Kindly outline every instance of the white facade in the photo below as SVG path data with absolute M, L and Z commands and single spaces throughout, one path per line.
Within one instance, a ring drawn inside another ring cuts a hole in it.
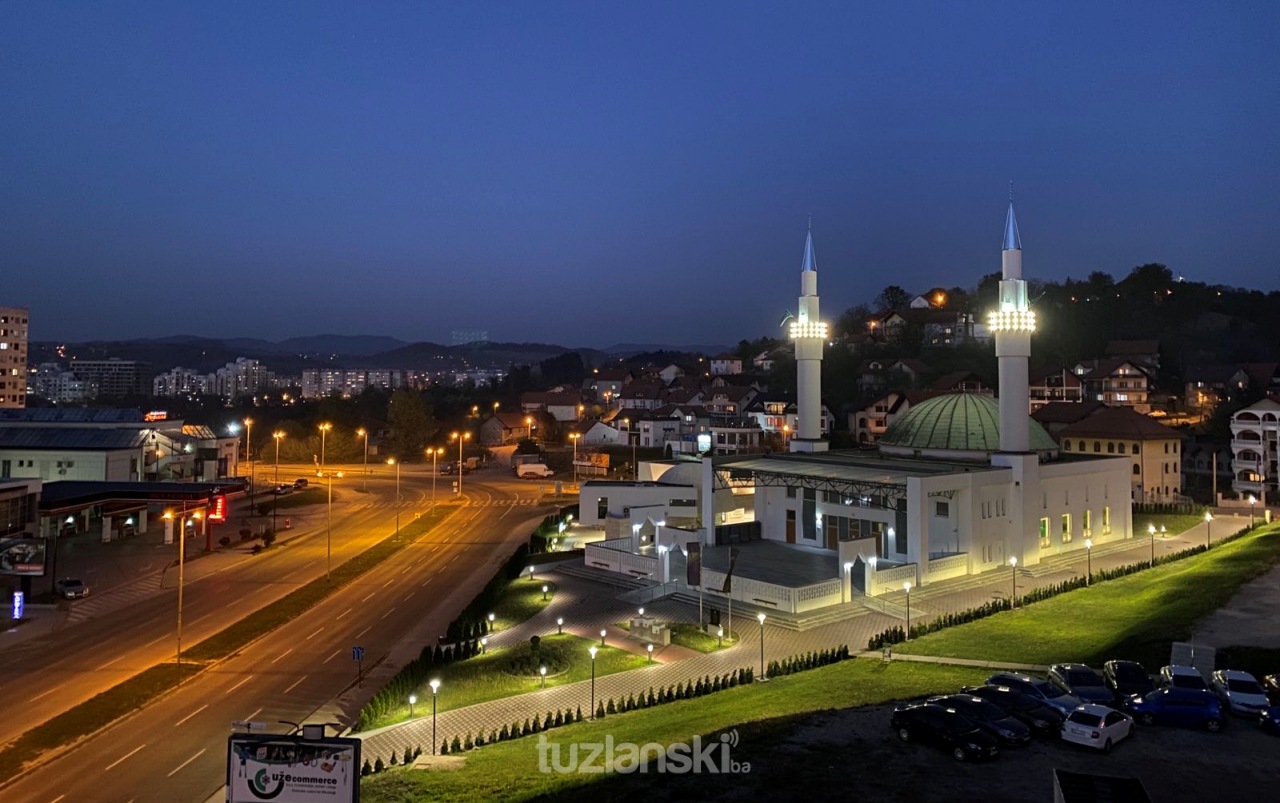
M 1231 450 L 1232 456 L 1233 490 L 1243 498 L 1253 495 L 1265 506 L 1268 491 L 1276 491 L 1279 472 L 1277 442 L 1280 437 L 1280 404 L 1268 397 L 1233 414 L 1230 427 L 1232 432 Z

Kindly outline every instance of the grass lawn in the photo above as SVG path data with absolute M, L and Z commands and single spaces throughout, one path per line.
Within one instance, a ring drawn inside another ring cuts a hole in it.
M 1134 513 L 1132 518 L 1134 537 L 1144 537 L 1148 535 L 1148 526 L 1154 524 L 1158 533 L 1161 526 L 1165 527 L 1168 535 L 1176 535 L 1203 523 L 1203 515 L 1171 514 L 1148 514 Z
M 1065 661 L 1081 661 L 1096 666 L 1107 659 L 1132 659 L 1154 669 L 1168 662 L 1170 642 L 1188 639 L 1197 621 L 1226 603 L 1242 584 L 1264 573 L 1280 560 L 1280 526 L 1269 526 L 1199 555 L 1060 595 L 1011 612 L 1004 612 L 969 624 L 954 627 L 895 646 L 899 652 L 1043 664 Z
M 602 742 L 608 734 L 617 742 L 650 743 L 690 742 L 694 735 L 708 736 L 766 720 L 838 708 L 852 707 L 956 690 L 966 684 L 980 683 L 989 671 L 971 668 L 895 662 L 888 664 L 867 660 L 854 660 L 701 697 L 566 726 L 546 732 L 547 739 L 553 743 Z M 497 743 L 464 754 L 467 762 L 461 770 L 433 772 L 394 769 L 361 781 L 361 798 L 364 803 L 408 803 L 412 801 L 451 801 L 526 800 L 581 788 L 605 776 L 575 773 L 563 774 L 539 772 L 538 736 Z M 751 728 L 744 728 L 744 739 L 751 739 Z
M 491 648 L 485 653 L 457 663 L 446 665 L 431 677 L 441 680 L 436 711 L 444 711 L 538 690 L 541 686 L 540 676 L 536 675 L 538 665 L 548 665 L 547 688 L 591 678 L 590 646 L 598 647 L 595 665 L 596 678 L 645 666 L 648 659 L 612 646 L 600 648 L 598 641 L 567 634 L 559 635 L 553 633 L 541 638 L 540 656 L 533 656 L 528 642 L 502 648 Z M 406 699 L 405 706 L 378 720 L 375 728 L 406 720 L 409 712 Z M 415 712 L 429 711 L 431 689 L 425 683 L 417 692 L 419 702 Z M 428 708 L 424 709 L 421 701 L 425 701 Z
M 696 624 L 685 622 L 668 623 L 671 631 L 671 643 L 677 645 L 705 653 L 711 653 L 723 648 L 733 646 L 737 632 L 726 632 L 723 640 L 712 635 L 708 635 L 699 629 Z M 630 622 L 620 622 L 617 626 L 624 630 L 630 631 Z
M 493 609 L 497 631 L 505 630 L 524 622 L 544 609 L 554 597 L 557 589 L 556 585 L 550 581 L 537 579 L 533 582 L 529 582 L 527 574 L 509 583 Z M 548 589 L 544 597 L 542 589 L 545 585 Z

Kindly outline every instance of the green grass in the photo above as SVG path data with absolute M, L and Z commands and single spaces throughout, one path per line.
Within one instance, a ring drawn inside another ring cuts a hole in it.
M 441 680 L 437 703 L 438 712 L 539 690 L 541 686 L 540 676 L 510 674 L 507 670 L 514 665 L 534 665 L 528 661 L 519 660 L 531 649 L 527 642 L 510 647 L 491 648 L 484 654 L 442 667 L 431 678 Z M 546 688 L 591 679 L 591 662 L 589 647 L 599 648 L 595 662 L 596 678 L 645 666 L 647 659 L 613 646 L 599 647 L 600 642 L 568 634 L 558 635 L 553 632 L 543 637 L 540 648 L 548 652 L 548 660 L 553 665 L 568 666 L 555 675 L 550 668 L 546 681 Z M 392 710 L 371 726 L 379 727 L 407 720 L 409 713 L 407 699 L 403 708 Z M 416 692 L 420 703 L 415 707 L 415 714 L 429 713 L 431 692 L 429 685 L 425 684 Z
M 1149 525 L 1154 524 L 1158 533 L 1161 526 L 1165 527 L 1168 535 L 1176 535 L 1203 523 L 1203 515 L 1177 514 L 1152 514 L 1134 513 L 1132 517 L 1133 534 L 1137 537 L 1147 536 Z
M 552 582 L 535 578 L 535 582 L 529 582 L 527 573 L 519 578 L 510 582 L 499 599 L 494 605 L 492 611 L 495 615 L 496 631 L 505 630 L 522 623 L 543 610 L 554 598 L 557 586 Z M 542 589 L 544 584 L 548 589 L 544 601 Z
M 1170 642 L 1189 639 L 1196 622 L 1226 603 L 1242 584 L 1266 572 L 1280 560 L 1280 527 L 1271 525 L 1199 555 L 1078 590 L 965 625 L 954 627 L 894 647 L 898 652 L 1041 664 L 1073 660 L 1096 664 L 1109 659 L 1132 659 L 1153 667 L 1167 663 Z
M 700 630 L 695 623 L 679 622 L 668 623 L 671 634 L 671 643 L 675 645 L 706 653 L 712 653 L 724 648 L 731 647 L 738 631 L 727 632 L 722 640 L 713 635 L 709 635 Z M 617 626 L 624 630 L 630 631 L 630 622 L 620 622 Z
M 203 670 L 202 665 L 191 663 L 167 663 L 155 666 L 103 692 L 24 733 L 0 753 L 0 781 L 7 780 L 18 774 L 25 763 L 36 759 L 44 752 L 70 743 L 83 736 L 93 733 L 169 691 Z
M 689 742 L 694 735 L 711 736 L 737 727 L 750 741 L 754 723 L 839 708 L 854 707 L 956 690 L 966 684 L 980 683 L 989 671 L 962 667 L 895 662 L 888 664 L 866 660 L 855 660 L 701 697 L 557 728 L 545 734 L 551 743 L 602 742 L 609 735 L 617 742 L 657 743 Z M 361 798 L 364 803 L 410 803 L 414 801 L 452 801 L 527 800 L 581 789 L 607 775 L 539 773 L 537 736 L 492 744 L 465 754 L 467 764 L 457 771 L 392 770 L 361 781 Z
M 330 573 L 330 579 L 319 578 L 291 592 L 281 599 L 254 612 L 191 648 L 183 654 L 195 660 L 218 660 L 300 615 L 342 587 L 353 581 L 408 545 L 411 540 L 426 532 L 448 512 L 438 511 L 413 521 L 401 528 L 401 538 L 387 537 L 349 560 L 334 567 Z

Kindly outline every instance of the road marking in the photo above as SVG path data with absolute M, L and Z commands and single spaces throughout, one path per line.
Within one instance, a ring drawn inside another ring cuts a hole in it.
M 307 678 L 306 674 L 297 680 L 287 688 L 284 690 L 284 694 L 288 694 L 290 692 L 302 682 Z
M 398 573 L 402 575 L 408 572 L 412 567 L 412 565 L 408 565 Z
M 203 748 L 190 758 L 178 766 L 169 773 L 167 777 L 171 777 L 175 774 L 198 758 L 206 752 L 207 748 Z
M 261 707 L 250 714 L 243 719 L 246 721 L 251 721 L 257 714 L 261 713 L 262 709 Z
M 334 658 L 336 657 L 342 652 L 342 648 L 339 648 L 325 660 L 322 664 L 326 664 Z
M 229 693 L 237 689 L 241 686 L 250 681 L 253 677 L 246 677 L 228 690 L 228 694 Z
M 374 596 L 376 592 L 372 592 L 363 598 L 362 598 L 361 602 L 366 602 Z
M 128 758 L 137 753 L 146 747 L 146 744 L 140 745 L 111 764 L 104 768 L 104 772 L 110 770 L 121 763 Z
M 63 800 L 66 796 L 67 795 L 63 794 L 54 799 L 51 803 L 58 803 Z
M 51 689 L 38 695 L 29 698 L 29 702 L 32 702 L 50 694 L 57 690 L 56 687 L 55 689 Z
M 392 607 L 385 612 L 380 618 L 380 620 L 387 618 L 390 614 L 394 612 L 395 608 L 396 607 Z
M 410 600 L 414 595 L 415 592 L 411 592 L 405 596 L 402 600 L 402 602 L 406 602 Z
M 304 640 L 309 640 L 324 630 L 325 629 L 324 625 L 305 638 Z
M 395 578 L 389 578 L 383 585 L 384 588 L 390 587 L 391 585 L 395 580 Z
M 97 667 L 95 671 L 99 671 L 107 668 L 123 659 L 127 654 L 123 654 L 108 662 Z
M 174 727 L 178 727 L 208 707 L 208 703 L 200 707 L 178 721 L 174 725 Z
M 283 653 L 279 655 L 276 659 L 274 659 L 269 663 L 273 664 L 277 662 L 292 652 L 294 648 L 290 648 Z
M 365 629 L 356 634 L 355 638 L 358 639 L 370 630 L 372 626 L 364 628 Z
M 421 584 L 421 588 L 426 588 L 431 582 L 433 578 L 429 578 Z
M 353 609 L 349 608 L 335 618 L 335 621 L 339 620 L 349 613 Z

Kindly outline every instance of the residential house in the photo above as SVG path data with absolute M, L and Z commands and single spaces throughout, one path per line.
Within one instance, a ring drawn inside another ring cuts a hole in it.
M 778 396 L 768 396 L 760 393 L 743 409 L 743 414 L 754 422 L 756 427 L 768 434 L 781 434 L 785 437 L 797 430 L 798 424 L 798 407 L 794 399 Z M 824 402 L 821 407 L 821 416 L 820 431 L 823 436 L 829 436 L 834 424 L 834 416 Z
M 957 371 L 942 376 L 929 385 L 927 389 L 944 393 L 975 393 L 985 395 L 994 395 L 994 389 L 986 385 L 980 377 L 971 371 Z
M 1149 413 L 1151 408 L 1148 397 L 1148 390 L 1151 380 L 1148 370 L 1138 363 L 1120 358 L 1114 358 L 1088 362 L 1078 363 L 1073 369 L 1083 382 L 1085 390 L 1085 397 L 1100 401 L 1109 406 L 1129 407 L 1140 413 Z
M 1101 402 L 1093 400 L 1083 400 L 1078 402 L 1068 402 L 1058 401 L 1050 402 L 1039 407 L 1031 414 L 1031 418 L 1039 422 L 1052 435 L 1056 438 L 1066 427 L 1084 419 L 1105 408 Z
M 1105 407 L 1065 428 L 1057 436 L 1063 455 L 1127 455 L 1131 457 L 1132 471 L 1131 481 L 1133 502 L 1164 503 L 1182 501 L 1181 443 L 1185 435 L 1127 407 Z
M 630 370 L 623 368 L 603 368 L 593 370 L 592 374 L 583 381 L 583 389 L 593 394 L 596 401 L 606 407 L 614 407 L 624 387 L 635 379 Z
M 1068 368 L 1054 368 L 1033 372 L 1029 378 L 1029 413 L 1033 413 L 1046 405 L 1056 403 L 1078 403 L 1084 400 L 1084 383 L 1080 376 Z
M 621 442 L 619 430 L 598 419 L 592 419 L 578 422 L 569 428 L 567 436 L 571 441 L 576 440 L 578 447 L 591 446 L 616 445 Z
M 938 391 L 890 391 L 863 408 L 849 413 L 849 428 L 856 442 L 861 445 L 873 445 L 896 418 L 905 413 L 914 405 L 926 400 L 943 394 Z
M 1128 361 L 1140 366 L 1154 376 L 1159 373 L 1160 363 L 1159 340 L 1114 340 L 1107 343 L 1104 351 L 1106 358 Z
M 736 355 L 728 353 L 723 353 L 710 358 L 710 371 L 713 376 L 717 376 L 729 374 L 741 374 L 743 371 L 743 360 Z
M 901 340 L 909 327 L 919 327 L 922 337 L 922 344 L 926 346 L 952 346 L 978 339 L 979 332 L 972 314 L 954 310 L 931 308 L 908 308 L 887 313 L 879 317 L 873 327 L 887 343 Z
M 686 373 L 685 369 L 678 365 L 671 363 L 656 371 L 657 376 L 661 379 L 664 384 L 669 384 L 679 377 Z
M 486 416 L 479 426 L 478 436 L 480 444 L 486 446 L 495 446 L 518 442 L 519 440 L 529 437 L 532 431 L 532 420 L 528 420 L 529 414 L 512 412 L 508 413 L 500 412 Z
M 618 405 L 625 410 L 651 410 L 659 406 L 665 389 L 665 383 L 651 380 L 637 380 L 628 384 L 622 391 L 618 399 Z
M 1280 436 L 1280 402 L 1267 397 L 1232 414 L 1230 427 L 1232 434 L 1231 444 L 1233 481 L 1232 489 L 1243 497 L 1252 495 L 1258 497 L 1265 506 L 1268 492 L 1276 492 L 1280 468 L 1277 464 L 1277 440 Z
M 914 387 L 922 381 L 923 376 L 930 372 L 931 368 L 920 360 L 908 358 L 904 359 L 888 359 L 879 358 L 864 360 L 859 364 L 858 370 L 857 384 L 860 392 L 867 393 L 882 392 L 892 387 L 897 388 Z
M 558 422 L 570 422 L 578 420 L 584 412 L 584 405 L 581 393 L 577 390 L 558 387 L 546 392 L 532 391 L 522 394 L 520 401 L 521 408 L 525 413 L 546 412 Z

